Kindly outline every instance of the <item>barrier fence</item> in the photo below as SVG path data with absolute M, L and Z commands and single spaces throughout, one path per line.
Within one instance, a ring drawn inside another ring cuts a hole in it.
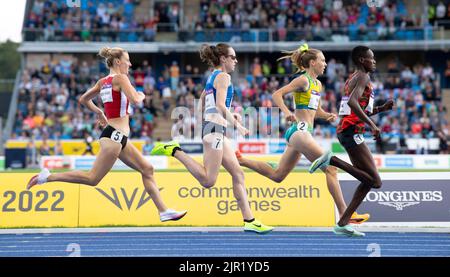
M 175 172 L 158 172 L 155 177 L 165 203 L 171 208 L 188 210 L 187 216 L 177 223 L 161 223 L 151 198 L 144 190 L 141 177 L 138 173 L 110 173 L 95 187 L 63 183 L 53 183 L 35 187 L 30 192 L 25 189 L 26 183 L 33 174 L 17 173 L 0 173 L 0 205 L 2 212 L 0 223 L 0 228 L 25 227 L 56 227 L 119 226 L 123 225 L 140 226 L 165 226 L 176 225 L 199 226 L 242 226 L 242 217 L 233 194 L 231 179 L 228 173 L 220 173 L 216 185 L 210 189 L 203 188 L 189 173 Z M 303 173 L 290 174 L 281 186 L 255 173 L 250 173 L 245 176 L 251 209 L 257 218 L 268 224 L 288 226 L 332 226 L 334 222 L 334 209 L 332 200 L 325 183 L 325 176 L 321 174 L 310 175 Z
M 210 189 L 203 188 L 188 172 L 157 172 L 155 177 L 162 197 L 169 208 L 189 210 L 187 216 L 178 222 L 161 223 L 151 197 L 145 192 L 140 175 L 136 173 L 121 173 L 115 172 L 107 175 L 97 187 L 91 187 L 77 184 L 53 183 L 35 187 L 30 192 L 24 188 L 32 173 L 0 173 L 0 228 L 41 227 L 136 226 L 242 226 L 242 217 L 233 194 L 230 174 L 224 172 L 220 172 L 216 185 Z M 450 175 L 446 173 L 381 173 L 383 184 L 381 189 L 370 191 L 358 211 L 372 214 L 367 226 L 395 226 L 450 227 Z M 280 185 L 256 173 L 245 173 L 246 185 L 250 205 L 255 216 L 267 224 L 278 226 L 327 227 L 333 226 L 337 217 L 333 201 L 328 191 L 324 174 L 313 174 L 293 172 Z M 358 183 L 351 176 L 339 174 L 340 180 L 345 200 L 349 202 Z
M 450 155 L 383 155 L 375 154 L 373 155 L 377 169 L 393 169 L 409 170 L 407 169 L 429 170 L 433 169 L 450 170 Z M 96 157 L 94 156 L 43 156 L 40 160 L 40 168 L 45 167 L 51 169 L 65 169 L 88 170 L 92 167 Z M 162 156 L 144 156 L 157 170 L 162 169 L 176 170 L 185 169 L 184 165 L 174 158 Z M 248 154 L 246 158 L 268 162 L 279 162 L 281 154 L 261 155 L 254 155 Z M 296 169 L 304 169 L 310 166 L 310 162 L 303 155 L 296 165 Z M 113 170 L 132 170 L 119 160 L 113 165 Z M 203 162 L 203 156 L 198 154 L 192 154 L 193 159 L 201 163 Z M 350 160 L 347 154 L 337 154 L 336 156 L 350 163 Z M 1 158 L 0 163 L 1 166 Z

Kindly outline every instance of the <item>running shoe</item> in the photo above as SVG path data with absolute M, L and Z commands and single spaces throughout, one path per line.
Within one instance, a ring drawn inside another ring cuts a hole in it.
M 265 234 L 270 232 L 275 228 L 270 226 L 265 225 L 256 219 L 253 220 L 255 221 L 249 222 L 244 222 L 244 231 L 249 232 L 255 232 L 261 234 Z
M 33 186 L 42 184 L 47 182 L 47 179 L 50 174 L 49 170 L 47 168 L 43 168 L 39 174 L 32 177 L 29 181 L 27 185 L 27 190 L 31 189 Z
M 176 148 L 181 149 L 179 143 L 175 141 L 170 141 L 172 142 L 164 143 L 156 142 L 154 147 L 151 152 L 151 155 L 160 156 L 173 156 Z
M 329 150 L 328 150 L 321 156 L 312 163 L 309 169 L 309 173 L 313 173 L 318 169 L 322 167 L 327 166 L 330 164 L 330 160 L 332 156 L 332 152 Z
M 349 237 L 364 237 L 365 235 L 365 234 L 354 229 L 349 225 L 342 226 L 336 225 L 333 230 L 333 232 L 337 235 L 343 235 Z
M 159 214 L 160 216 L 160 221 L 163 222 L 171 220 L 174 221 L 178 220 L 185 216 L 187 213 L 187 211 L 177 211 L 170 209 L 166 210 L 166 211 Z
M 356 212 L 355 211 L 352 215 L 350 220 L 349 223 L 356 224 L 360 224 L 368 220 L 369 220 L 370 216 L 371 215 L 367 213 L 363 214 L 359 214 Z

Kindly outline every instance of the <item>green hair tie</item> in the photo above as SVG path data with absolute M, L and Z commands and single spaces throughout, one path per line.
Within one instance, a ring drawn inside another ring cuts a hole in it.
M 302 53 L 303 52 L 305 52 L 309 50 L 308 44 L 306 43 L 305 43 L 301 45 L 298 50 Z

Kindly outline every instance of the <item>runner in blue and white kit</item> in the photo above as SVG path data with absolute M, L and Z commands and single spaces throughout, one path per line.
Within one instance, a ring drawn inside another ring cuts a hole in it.
M 220 43 L 216 45 L 203 45 L 200 51 L 200 58 L 214 68 L 214 70 L 208 79 L 201 97 L 204 101 L 204 119 L 202 131 L 203 149 L 204 152 L 203 157 L 204 166 L 194 160 L 181 150 L 180 146 L 177 142 L 161 143 L 156 144 L 152 152 L 153 155 L 161 155 L 172 156 L 179 160 L 198 181 L 206 188 L 214 186 L 218 176 L 221 164 L 231 175 L 233 183 L 233 192 L 243 216 L 244 222 L 244 230 L 260 233 L 266 233 L 271 231 L 273 227 L 267 226 L 255 219 L 250 208 L 244 182 L 244 174 L 235 155 L 230 140 L 224 135 L 228 125 L 232 128 L 236 127 L 240 134 L 246 135 L 249 131 L 241 125 L 240 118 L 232 114 L 229 109 L 231 105 L 234 92 L 229 73 L 233 72 L 237 63 L 236 53 L 232 47 L 224 43 Z

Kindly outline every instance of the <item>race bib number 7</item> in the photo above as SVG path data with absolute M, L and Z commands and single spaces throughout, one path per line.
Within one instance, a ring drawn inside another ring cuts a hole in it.
M 218 150 L 222 150 L 223 148 L 223 138 L 217 137 L 215 137 L 212 143 L 212 148 Z
M 205 110 L 215 109 L 216 107 L 214 95 L 212 91 L 213 90 L 210 90 L 206 92 L 205 99 Z

